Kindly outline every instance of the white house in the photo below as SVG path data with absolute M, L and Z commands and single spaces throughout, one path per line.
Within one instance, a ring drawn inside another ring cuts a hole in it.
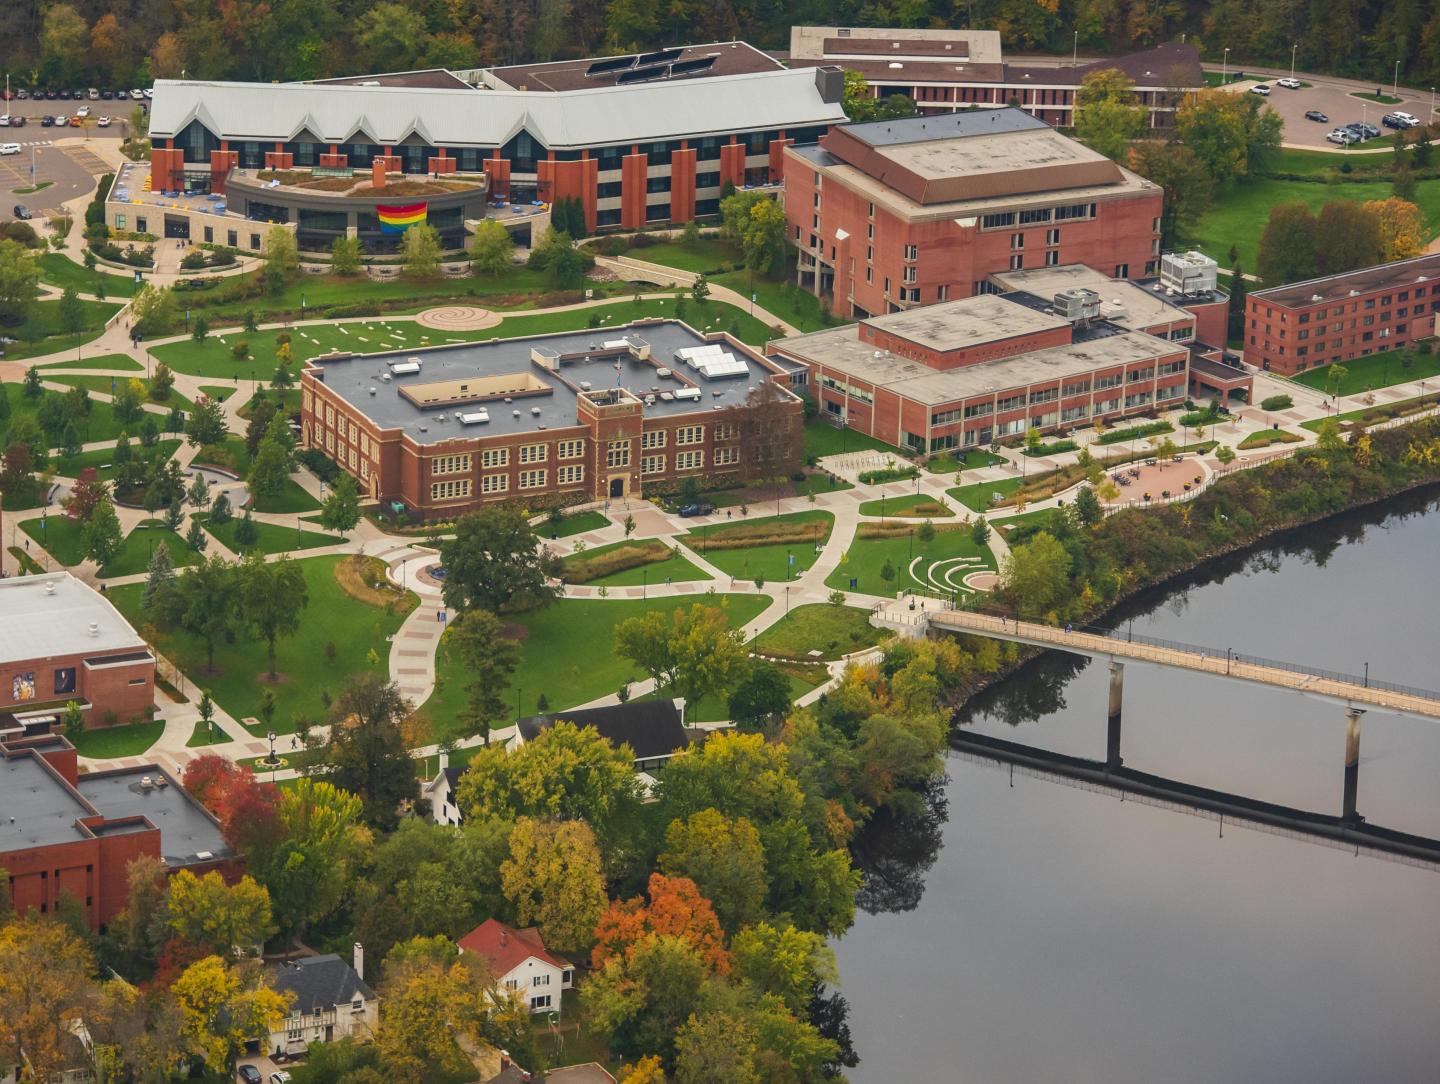
M 451 767 L 448 762 L 448 754 L 441 752 L 439 756 L 439 769 L 435 778 L 421 785 L 421 796 L 430 801 L 432 818 L 436 823 L 444 825 L 459 825 L 462 820 L 462 814 L 456 802 L 456 792 L 459 780 L 466 769 L 462 766 Z
M 546 949 L 539 931 L 534 928 L 518 930 L 491 918 L 458 941 L 460 951 L 473 953 L 488 960 L 501 988 L 517 992 L 527 1003 L 532 1013 L 560 1010 L 563 991 L 573 987 L 574 969 L 570 962 Z
M 289 992 L 295 995 L 290 1012 L 270 1035 L 267 1050 L 289 1054 L 303 1053 L 311 1042 L 331 1042 L 348 1036 L 363 1042 L 373 1037 L 378 1025 L 378 997 L 363 979 L 363 947 L 355 943 L 353 967 L 334 954 L 305 957 L 282 965 L 272 977 L 271 986 L 280 993 Z

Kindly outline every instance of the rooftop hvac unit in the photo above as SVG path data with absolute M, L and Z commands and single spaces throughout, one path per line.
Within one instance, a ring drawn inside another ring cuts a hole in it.
M 410 375 L 417 374 L 421 371 L 421 367 L 418 361 L 409 361 L 405 362 L 395 363 L 391 365 L 391 375 Z
M 1162 255 L 1160 273 L 1161 282 L 1169 289 L 1184 295 L 1200 294 L 1215 290 L 1217 285 L 1218 267 L 1217 262 L 1197 250 L 1183 253 L 1171 253 Z
M 677 390 L 674 394 L 675 400 L 697 400 L 701 398 L 701 389 L 693 387 L 686 387 Z
M 215 857 L 212 851 L 204 851 L 196 852 L 195 859 L 202 861 L 210 861 Z
M 514 409 L 512 412 L 512 417 L 518 418 L 521 417 L 521 411 L 518 409 Z
M 367 389 L 370 396 L 376 396 L 378 390 L 375 386 L 371 386 Z
M 447 416 L 445 413 L 441 413 L 436 416 L 435 420 L 440 423 L 447 422 Z
M 484 424 L 490 421 L 488 410 L 483 410 L 461 413 L 457 416 L 462 425 Z
M 150 776 L 143 776 L 139 782 L 140 789 L 146 791 L 153 789 L 154 783 Z
M 661 392 L 659 397 L 663 401 L 673 401 L 676 397 L 676 393 L 668 390 Z
M 1057 293 L 1054 297 L 1054 304 L 1057 311 L 1072 323 L 1087 321 L 1099 315 L 1100 296 L 1094 291 L 1082 288 L 1074 288 Z
M 532 416 L 539 416 L 541 412 L 541 408 L 537 406 L 533 406 L 529 409 Z
M 590 381 L 581 381 L 579 386 L 582 390 L 587 391 L 592 390 L 592 385 Z
M 379 374 L 378 379 L 383 382 L 388 382 L 392 379 L 391 374 L 389 371 Z
M 666 367 L 661 367 L 656 370 L 656 375 L 661 378 L 669 378 L 672 374 L 671 368 Z
M 627 339 L 620 339 L 603 341 L 602 348 L 606 350 L 628 350 L 630 345 Z

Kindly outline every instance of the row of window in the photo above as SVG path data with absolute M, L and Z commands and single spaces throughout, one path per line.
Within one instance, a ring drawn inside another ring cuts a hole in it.
M 981 227 L 986 230 L 1012 227 L 1016 225 L 1031 226 L 1051 222 L 1076 221 L 1095 217 L 1097 205 L 1093 202 L 1054 207 L 992 213 L 982 216 Z

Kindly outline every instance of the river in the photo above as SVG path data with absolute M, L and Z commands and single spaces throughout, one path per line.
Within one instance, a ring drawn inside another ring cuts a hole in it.
M 856 925 L 834 944 L 858 1065 L 851 1080 L 1047 1084 L 1051 1082 L 1436 1081 L 1440 1071 L 1440 873 L 1227 824 L 1105 795 L 993 766 L 952 754 L 927 823 L 879 824 L 860 842 L 861 863 L 869 875 Z M 1372 678 L 1440 689 L 1440 594 L 1435 571 L 1440 548 L 1440 502 L 1433 492 L 1307 529 L 1299 537 L 1210 567 L 1190 581 L 1133 607 L 1134 632 L 1354 673 L 1368 661 Z M 1123 754 L 1125 765 L 1203 786 L 1327 813 L 1340 813 L 1344 740 L 1343 711 L 1294 694 L 1134 664 L 1125 669 Z M 1106 667 L 1052 656 L 972 702 L 957 725 L 1055 751 L 1104 760 Z M 1440 724 L 1373 713 L 1364 716 L 1357 807 L 1371 823 L 1440 838 Z

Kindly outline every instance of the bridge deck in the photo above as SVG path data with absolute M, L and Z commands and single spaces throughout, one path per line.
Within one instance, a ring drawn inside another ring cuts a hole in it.
M 1338 676 L 1327 677 L 1278 664 L 1266 664 L 1201 649 L 1131 640 L 1121 636 L 1081 630 L 1069 631 L 1038 623 L 1010 619 L 972 611 L 951 609 L 930 613 L 929 622 L 932 627 L 1091 656 L 1143 662 L 1283 688 L 1361 708 L 1367 708 L 1440 720 L 1440 696 L 1420 690 L 1405 691 L 1368 684 Z

